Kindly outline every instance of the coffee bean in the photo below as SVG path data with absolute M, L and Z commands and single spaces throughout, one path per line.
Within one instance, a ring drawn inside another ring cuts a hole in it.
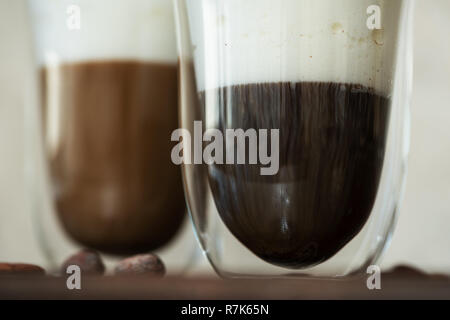
M 84 249 L 73 255 L 68 258 L 63 264 L 61 270 L 62 274 L 66 274 L 67 268 L 71 265 L 76 265 L 80 267 L 82 273 L 90 275 L 102 275 L 105 271 L 105 267 L 99 254 L 95 250 Z
M 163 263 L 159 257 L 155 255 L 151 254 L 141 254 L 123 260 L 119 262 L 115 269 L 115 275 L 142 275 L 158 277 L 163 277 L 166 271 Z
M 23 275 L 45 275 L 45 270 L 42 268 L 36 265 L 28 264 L 20 264 L 4 263 L 0 263 L 0 276 Z

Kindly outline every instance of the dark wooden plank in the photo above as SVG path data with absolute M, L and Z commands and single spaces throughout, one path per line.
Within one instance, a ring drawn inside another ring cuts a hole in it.
M 82 282 L 82 289 L 71 291 L 66 288 L 66 278 L 48 277 L 23 277 L 0 277 L 0 299 L 195 299 L 231 299 L 235 300 L 246 299 L 450 299 L 450 278 L 443 276 L 435 275 L 431 276 L 406 268 L 401 268 L 393 272 L 382 274 L 382 290 L 368 290 L 366 284 L 366 277 L 354 277 L 343 280 L 291 279 L 281 280 L 251 280 L 247 279 L 233 280 L 224 280 L 210 277 L 190 278 L 171 278 L 156 279 L 137 277 L 83 277 Z

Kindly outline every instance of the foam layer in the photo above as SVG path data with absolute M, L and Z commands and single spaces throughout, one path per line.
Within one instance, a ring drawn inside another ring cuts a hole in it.
M 204 0 L 190 0 L 187 4 L 191 36 L 194 47 L 193 55 L 199 90 L 214 88 L 219 86 L 250 83 L 289 81 L 318 81 L 355 83 L 372 87 L 385 94 L 389 94 L 392 82 L 401 9 L 405 0 L 248 0 L 208 1 Z M 367 8 L 372 5 L 378 5 L 381 9 L 382 30 L 370 30 L 367 26 Z
M 105 59 L 134 59 L 176 63 L 176 46 L 172 2 L 168 0 L 28 0 L 31 16 L 30 16 L 36 44 L 38 63 L 45 64 L 59 62 Z M 77 5 L 81 10 L 81 30 L 68 30 L 67 21 L 70 15 L 67 11 L 71 5 Z

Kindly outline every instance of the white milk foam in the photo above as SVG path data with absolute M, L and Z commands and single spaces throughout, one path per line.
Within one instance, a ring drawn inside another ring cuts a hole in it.
M 367 86 L 388 95 L 391 90 L 396 54 L 397 40 L 400 23 L 400 15 L 404 0 L 213 0 L 189 0 L 187 4 L 197 82 L 198 90 L 216 88 L 221 86 L 252 83 L 313 81 L 351 83 Z M 381 30 L 370 30 L 367 26 L 367 8 L 373 4 L 381 8 Z
M 31 14 L 30 18 L 36 44 L 36 53 L 39 64 L 51 64 L 63 62 L 70 62 L 105 59 L 131 59 L 167 63 L 176 63 L 177 59 L 172 1 L 168 0 L 28 0 Z M 70 30 L 67 25 L 67 21 L 70 15 L 67 11 L 72 4 L 80 8 L 81 30 Z

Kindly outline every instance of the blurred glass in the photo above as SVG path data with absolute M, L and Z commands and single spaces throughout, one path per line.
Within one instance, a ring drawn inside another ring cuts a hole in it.
M 202 132 L 220 132 L 224 138 L 228 129 L 279 130 L 279 141 L 273 140 L 268 144 L 279 142 L 279 169 L 275 175 L 262 175 L 263 163 L 248 164 L 252 149 L 245 149 L 246 164 L 183 164 L 183 170 L 189 207 L 200 244 L 217 273 L 226 277 L 255 276 L 311 276 L 332 277 L 365 272 L 367 267 L 377 263 L 388 244 L 394 228 L 397 208 L 401 198 L 405 175 L 409 135 L 409 104 L 412 68 L 412 1 L 324 0 L 260 0 L 256 1 L 222 0 L 175 0 L 181 81 L 181 126 L 193 134 L 195 121 L 201 121 Z M 226 140 L 224 151 L 229 150 Z M 256 149 L 261 154 L 261 144 Z
M 32 203 L 39 240 L 51 265 L 55 267 L 80 247 L 99 250 L 109 258 L 125 256 L 152 251 L 160 255 L 170 273 L 183 271 L 192 262 L 196 246 L 185 212 L 185 203 L 180 169 L 172 164 L 170 157 L 170 133 L 177 128 L 178 112 L 177 60 L 172 3 L 164 0 L 77 1 L 75 6 L 72 1 L 28 0 L 34 38 L 36 62 L 40 92 L 40 105 L 33 113 L 33 128 L 29 128 L 29 136 L 35 143 L 28 159 L 33 162 Z

